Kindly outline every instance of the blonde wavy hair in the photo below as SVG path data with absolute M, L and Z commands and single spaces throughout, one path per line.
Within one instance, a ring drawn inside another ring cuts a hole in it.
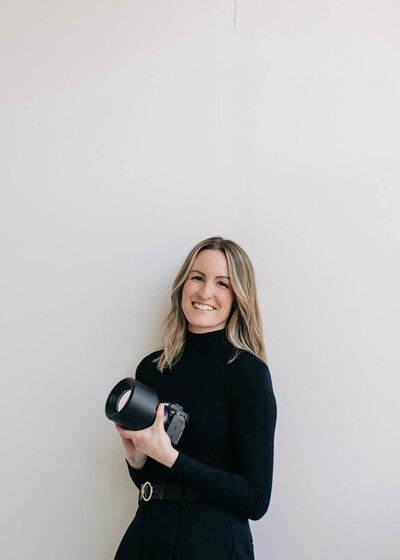
M 162 374 L 166 368 L 171 368 L 179 360 L 182 355 L 185 344 L 187 325 L 187 321 L 181 305 L 183 287 L 197 256 L 202 250 L 209 249 L 222 251 L 226 256 L 231 284 L 234 294 L 234 298 L 229 316 L 225 328 L 226 337 L 236 349 L 234 356 L 226 363 L 230 364 L 239 355 L 241 350 L 248 351 L 267 363 L 267 358 L 263 340 L 262 322 L 257 300 L 255 277 L 253 268 L 250 259 L 243 249 L 236 243 L 218 236 L 214 236 L 199 242 L 188 254 L 175 279 L 172 286 L 170 311 L 160 325 L 164 327 L 162 342 L 162 353 L 152 361 Z

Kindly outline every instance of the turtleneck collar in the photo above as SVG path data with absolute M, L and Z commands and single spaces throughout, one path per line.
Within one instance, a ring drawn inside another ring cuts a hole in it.
M 189 351 L 208 352 L 229 347 L 229 342 L 225 333 L 225 329 L 221 329 L 202 333 L 194 333 L 186 329 L 186 333 L 185 350 Z

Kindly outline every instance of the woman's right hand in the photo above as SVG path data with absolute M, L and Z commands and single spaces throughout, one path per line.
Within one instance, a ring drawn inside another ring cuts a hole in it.
M 147 459 L 147 455 L 146 455 L 138 450 L 132 440 L 125 437 L 119 432 L 123 429 L 115 423 L 115 426 L 122 440 L 123 445 L 125 449 L 125 454 L 126 458 L 133 468 L 139 469 L 143 467 Z

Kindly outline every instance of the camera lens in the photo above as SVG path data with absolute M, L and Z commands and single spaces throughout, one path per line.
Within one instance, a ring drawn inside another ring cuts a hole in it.
M 130 388 L 122 393 L 121 394 L 118 398 L 116 405 L 116 409 L 118 412 L 122 410 L 126 404 L 129 399 L 132 392 Z
M 106 416 L 121 427 L 130 430 L 139 430 L 144 429 L 152 425 L 154 421 L 159 400 L 157 394 L 154 390 L 142 383 L 130 377 L 123 379 L 114 386 L 107 399 L 105 408 Z
M 150 387 L 130 377 L 127 377 L 118 382 L 111 391 L 107 399 L 105 407 L 105 412 L 107 417 L 121 427 L 128 430 L 138 431 L 149 427 L 153 424 L 156 417 L 157 409 L 160 401 L 156 392 Z M 189 414 L 183 410 L 181 405 L 168 402 L 164 402 L 164 425 L 167 433 L 173 444 L 177 444 L 182 433 L 189 418 Z

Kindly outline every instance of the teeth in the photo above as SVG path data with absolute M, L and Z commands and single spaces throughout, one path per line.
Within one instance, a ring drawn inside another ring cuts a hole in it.
M 213 307 L 207 305 L 203 305 L 193 302 L 193 306 L 201 310 L 213 310 Z

